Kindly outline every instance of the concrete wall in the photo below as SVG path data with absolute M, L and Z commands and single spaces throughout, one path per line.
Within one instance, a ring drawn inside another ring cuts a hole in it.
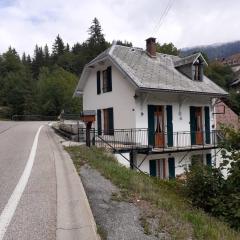
M 113 107 L 114 117 L 114 129 L 129 128 L 136 128 L 135 119 L 135 98 L 134 100 L 135 91 L 134 87 L 127 80 L 123 78 L 121 74 L 116 68 L 112 66 L 112 91 L 110 92 L 102 93 L 102 90 L 100 95 L 97 95 L 96 73 L 99 69 L 101 71 L 106 69 L 106 68 L 111 65 L 107 63 L 97 67 L 92 70 L 86 84 L 85 83 L 83 98 L 83 110 L 91 110 L 104 109 L 108 108 Z

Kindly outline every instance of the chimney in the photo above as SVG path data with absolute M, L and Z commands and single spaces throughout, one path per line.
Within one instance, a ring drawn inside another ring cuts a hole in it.
M 146 49 L 147 53 L 150 57 L 155 58 L 156 56 L 156 38 L 151 37 L 147 39 L 146 40 Z

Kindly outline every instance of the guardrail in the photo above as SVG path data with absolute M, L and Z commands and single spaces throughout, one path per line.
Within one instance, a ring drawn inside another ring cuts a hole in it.
M 58 116 L 52 116 L 36 115 L 13 115 L 12 118 L 13 121 L 54 121 L 58 120 Z

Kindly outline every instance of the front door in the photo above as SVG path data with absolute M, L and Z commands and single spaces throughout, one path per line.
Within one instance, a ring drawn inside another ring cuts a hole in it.
M 202 109 L 201 107 L 197 107 L 196 110 L 195 114 L 196 124 L 196 144 L 199 145 L 203 144 L 203 135 L 202 120 Z
M 164 146 L 164 115 L 163 106 L 156 106 L 154 114 L 154 128 L 155 134 L 154 132 L 155 147 L 160 148 Z

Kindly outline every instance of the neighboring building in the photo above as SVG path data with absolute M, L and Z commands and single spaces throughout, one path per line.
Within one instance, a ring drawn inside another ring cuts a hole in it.
M 240 69 L 240 53 L 238 53 L 233 55 L 232 55 L 226 58 L 223 58 L 221 62 L 225 65 L 227 65 L 231 66 L 232 70 L 235 72 L 239 71 Z
M 222 59 L 221 63 L 222 62 L 225 66 L 226 65 L 230 66 L 233 71 L 234 72 L 236 77 L 232 83 L 230 84 L 231 88 L 235 89 L 236 91 L 236 92 L 240 93 L 240 53 L 239 53 L 232 55 L 229 57 Z
M 221 126 L 221 125 L 230 126 L 234 127 L 236 129 L 240 129 L 240 116 L 229 107 L 224 101 L 221 101 L 215 105 L 216 124 L 216 125 L 219 130 Z
M 148 38 L 145 50 L 138 48 L 114 45 L 102 53 L 85 66 L 74 95 L 83 95 L 83 110 L 96 110 L 97 120 L 95 126 L 97 132 L 95 141 L 96 145 L 109 146 L 114 150 L 119 161 L 129 167 L 137 168 L 152 175 L 162 178 L 171 178 L 182 174 L 187 166 L 195 161 L 201 161 L 205 164 L 215 164 L 215 154 L 217 146 L 218 133 L 215 129 L 215 120 L 213 99 L 223 97 L 228 94 L 203 74 L 203 69 L 206 62 L 200 53 L 182 58 L 156 52 L 155 38 Z

